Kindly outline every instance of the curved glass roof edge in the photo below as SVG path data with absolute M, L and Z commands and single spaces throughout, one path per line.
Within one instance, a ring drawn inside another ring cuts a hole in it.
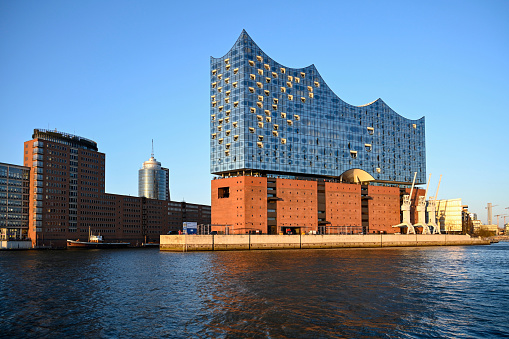
M 294 68 L 283 65 L 276 61 L 263 51 L 249 35 L 244 29 L 237 40 L 227 53 L 221 57 L 217 57 L 210 56 L 211 62 L 223 59 L 230 57 L 232 52 L 235 48 L 239 46 L 241 39 L 245 37 L 258 48 L 263 56 L 270 60 L 276 64 L 280 67 L 285 68 L 289 71 L 298 72 L 303 72 L 311 70 L 315 71 L 318 77 L 325 86 L 326 86 L 327 90 L 331 91 L 334 96 L 344 104 L 349 106 L 353 108 L 368 107 L 375 104 L 380 103 L 388 108 L 389 112 L 407 120 L 409 122 L 419 122 L 423 121 L 425 117 L 423 116 L 417 119 L 411 119 L 403 116 L 391 108 L 383 99 L 379 98 L 372 101 L 368 103 L 360 105 L 354 105 L 350 104 L 342 99 L 329 87 L 327 83 L 323 78 L 318 70 L 314 64 L 300 68 Z

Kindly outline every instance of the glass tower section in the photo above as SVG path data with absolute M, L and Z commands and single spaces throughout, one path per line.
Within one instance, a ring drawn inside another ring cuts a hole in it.
M 29 210 L 29 199 L 30 169 L 27 167 L 0 163 L 0 240 L 19 240 L 26 238 L 29 226 L 28 222 Z
M 169 170 L 161 167 L 161 163 L 157 161 L 152 154 L 151 158 L 143 163 L 143 167 L 139 171 L 139 185 L 138 194 L 140 197 L 144 197 L 152 199 L 165 200 L 169 200 Z
M 268 57 L 254 42 L 244 30 L 231 50 L 221 58 L 211 57 L 210 90 L 210 172 L 219 175 L 238 175 L 247 172 L 265 174 L 334 178 L 351 169 L 360 169 L 368 173 L 378 182 L 411 183 L 415 172 L 417 173 L 416 183 L 424 183 L 426 179 L 425 154 L 425 119 L 411 120 L 399 115 L 380 99 L 361 106 L 353 106 L 343 101 L 329 88 L 313 65 L 303 68 L 291 68 L 280 64 Z

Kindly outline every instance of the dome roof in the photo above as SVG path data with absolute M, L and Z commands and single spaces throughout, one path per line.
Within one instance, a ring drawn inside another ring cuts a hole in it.
M 161 169 L 161 163 L 157 161 L 156 160 L 153 156 L 151 158 L 143 163 L 143 169 Z
M 356 168 L 345 171 L 340 178 L 341 178 L 343 182 L 355 183 L 359 183 L 372 181 L 376 180 L 369 173 L 363 170 Z

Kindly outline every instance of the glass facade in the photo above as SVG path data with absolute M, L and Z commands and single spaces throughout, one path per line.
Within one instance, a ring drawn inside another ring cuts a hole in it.
M 246 171 L 254 171 L 263 174 L 326 177 L 338 177 L 348 170 L 356 168 L 366 171 L 377 181 L 409 183 L 417 171 L 416 183 L 424 183 L 426 179 L 425 156 L 425 119 L 411 120 L 400 116 L 380 99 L 366 105 L 354 106 L 343 101 L 329 88 L 313 65 L 301 69 L 285 67 L 268 57 L 254 42 L 244 30 L 231 50 L 221 58 L 211 58 L 210 91 L 210 169 L 213 174 L 241 174 Z
M 29 179 L 30 169 L 26 167 L 0 163 L 0 236 L 1 240 L 18 240 L 26 237 L 28 229 L 29 201 Z
M 139 170 L 139 188 L 138 193 L 140 197 L 144 197 L 152 199 L 165 200 L 169 200 L 169 170 L 161 167 L 161 163 L 159 162 L 152 156 L 149 160 L 143 163 L 143 168 Z

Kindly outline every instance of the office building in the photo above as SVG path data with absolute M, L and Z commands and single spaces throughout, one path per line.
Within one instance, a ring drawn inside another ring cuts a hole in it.
M 28 239 L 29 201 L 30 168 L 11 164 L 0 163 L 0 240 L 5 241 L 16 241 Z
M 415 120 L 407 119 L 399 115 L 380 99 L 361 106 L 350 105 L 338 97 L 328 86 L 313 65 L 303 68 L 291 68 L 274 61 L 257 46 L 244 30 L 226 56 L 210 59 L 210 133 L 211 173 L 218 176 L 212 183 L 212 223 L 236 229 L 236 233 L 253 232 L 272 233 L 313 231 L 328 232 L 397 232 L 392 226 L 400 223 L 401 195 L 410 193 L 404 187 L 411 186 L 415 171 L 417 184 L 425 182 L 425 117 Z M 415 190 L 413 198 L 424 194 L 423 190 Z
M 98 151 L 97 142 L 85 138 L 57 131 L 35 129 L 31 140 L 24 143 L 24 164 L 30 170 L 29 197 L 30 205 L 28 221 L 28 236 L 35 248 L 65 248 L 67 239 L 77 239 L 86 240 L 90 232 L 103 235 L 106 242 L 130 242 L 132 246 L 138 246 L 143 243 L 159 241 L 159 235 L 182 229 L 182 222 L 189 221 L 206 224 L 210 224 L 210 207 L 208 206 L 169 201 L 165 199 L 154 199 L 105 193 L 105 154 Z
M 138 196 L 152 199 L 165 200 L 170 200 L 169 187 L 169 169 L 161 167 L 161 163 L 155 160 L 153 152 L 149 160 L 144 162 L 142 169 L 139 170 L 138 191 Z

